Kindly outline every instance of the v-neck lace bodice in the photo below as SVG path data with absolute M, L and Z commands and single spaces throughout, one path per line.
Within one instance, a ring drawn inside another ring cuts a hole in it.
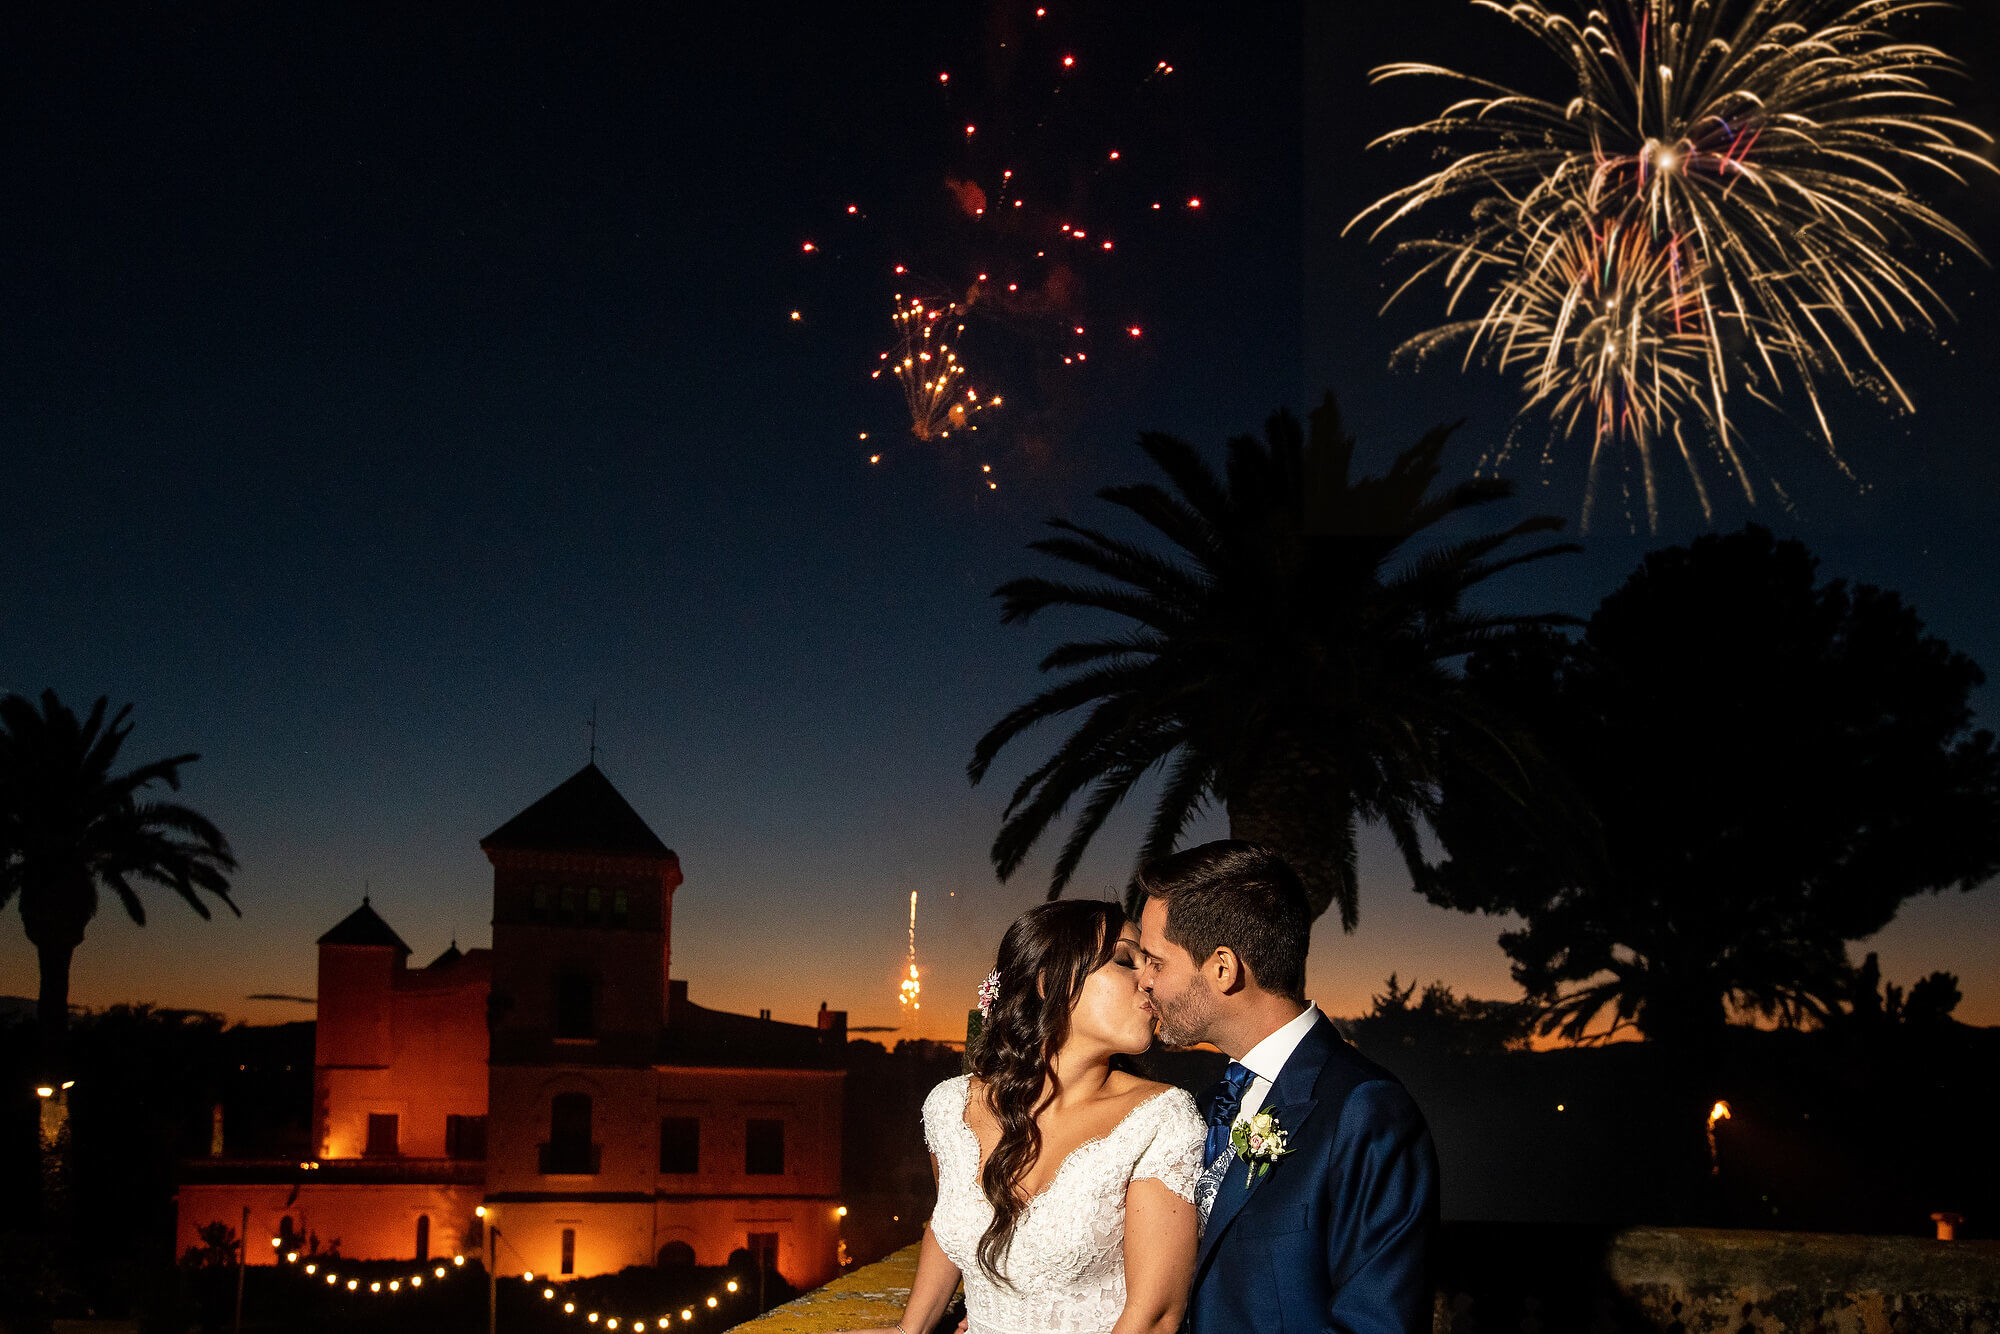
M 981 1143 L 964 1116 L 971 1095 L 969 1075 L 940 1083 L 925 1100 L 923 1116 L 925 1139 L 938 1164 L 938 1200 L 931 1222 L 932 1234 L 964 1277 L 970 1334 L 1105 1334 L 1114 1326 L 1126 1299 L 1123 1253 L 1126 1190 L 1132 1179 L 1156 1179 L 1191 1203 L 1201 1174 L 1205 1126 L 1188 1093 L 1168 1088 L 1143 1100 L 1106 1133 L 1076 1146 L 1024 1209 L 1001 1267 L 1011 1284 L 999 1286 L 988 1280 L 977 1264 L 977 1245 L 993 1216 L 980 1185 Z

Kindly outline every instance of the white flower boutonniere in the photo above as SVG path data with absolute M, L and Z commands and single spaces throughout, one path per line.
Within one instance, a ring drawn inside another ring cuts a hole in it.
M 1260 1111 L 1255 1116 L 1238 1119 L 1232 1127 L 1231 1143 L 1237 1157 L 1246 1163 L 1247 1184 L 1256 1180 L 1280 1158 L 1291 1151 L 1288 1147 L 1286 1133 L 1271 1111 Z

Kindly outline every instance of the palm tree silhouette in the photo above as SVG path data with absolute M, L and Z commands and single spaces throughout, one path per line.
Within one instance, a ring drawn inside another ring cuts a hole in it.
M 43 1075 L 52 1080 L 65 1072 L 70 961 L 108 888 L 136 924 L 144 925 L 147 914 L 134 885 L 146 882 L 171 888 L 205 919 L 211 916 L 201 892 L 212 894 L 238 914 L 225 874 L 237 866 L 224 836 L 207 818 L 181 804 L 148 799 L 147 791 L 157 782 L 178 790 L 180 768 L 200 757 L 187 753 L 140 766 L 121 775 L 111 772 L 130 729 L 128 704 L 106 722 L 107 699 L 100 696 L 82 721 L 48 689 L 39 707 L 19 694 L 0 699 L 0 908 L 18 897 L 23 926 L 37 953 L 40 971 L 38 1019 Z
M 1407 544 L 1439 523 L 1512 495 L 1508 481 L 1474 478 L 1432 494 L 1451 425 L 1431 429 L 1381 476 L 1351 477 L 1354 447 L 1330 393 L 1309 416 L 1310 434 L 1286 411 L 1269 418 L 1262 441 L 1247 435 L 1229 441 L 1225 480 L 1186 441 L 1149 432 L 1138 443 L 1174 488 L 1147 483 L 1106 488 L 1097 496 L 1138 516 L 1179 549 L 1173 556 L 1060 519 L 1031 547 L 1112 582 L 1077 583 L 1031 575 L 1000 586 L 1003 624 L 1024 621 L 1053 606 L 1106 610 L 1131 622 L 1121 633 L 1058 645 L 1040 664 L 1042 671 L 1073 673 L 1006 715 L 978 741 L 968 774 L 977 785 L 1001 750 L 1037 722 L 1087 707 L 1082 723 L 1014 789 L 990 856 L 1005 881 L 1074 797 L 1088 793 L 1054 867 L 1048 897 L 1059 897 L 1095 833 L 1143 775 L 1162 768 L 1165 779 L 1138 860 L 1165 855 L 1210 801 L 1226 809 L 1232 835 L 1277 849 L 1303 876 L 1317 916 L 1338 902 L 1344 930 L 1357 923 L 1356 820 L 1386 823 L 1418 882 L 1426 878 L 1420 832 L 1434 808 L 1443 747 L 1468 734 L 1487 739 L 1466 763 L 1489 773 L 1497 789 L 1518 802 L 1534 770 L 1530 743 L 1468 693 L 1453 663 L 1477 647 L 1523 627 L 1574 623 L 1561 615 L 1503 615 L 1461 607 L 1466 591 L 1507 568 L 1581 549 L 1563 542 L 1501 556 L 1513 540 L 1564 526 L 1546 515 L 1407 555 Z

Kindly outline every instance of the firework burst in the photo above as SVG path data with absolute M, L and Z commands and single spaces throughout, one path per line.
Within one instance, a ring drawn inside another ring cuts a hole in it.
M 965 329 L 958 307 L 952 303 L 930 304 L 919 298 L 905 298 L 899 294 L 895 299 L 894 318 L 898 334 L 895 349 L 882 353 L 880 358 L 902 387 L 911 424 L 911 433 L 917 440 L 926 442 L 948 438 L 954 430 L 977 429 L 969 418 L 988 407 L 1000 407 L 1002 400 L 996 395 L 985 401 L 966 381 L 966 370 L 953 345 Z M 871 375 L 879 379 L 884 367 L 878 367 Z
M 1917 176 L 1958 181 L 1993 167 L 1977 149 L 1992 139 L 1955 115 L 1933 81 L 1960 66 L 1937 48 L 1897 37 L 1900 26 L 1942 0 L 1612 0 L 1574 18 L 1563 0 L 1470 0 L 1536 37 L 1560 59 L 1575 85 L 1567 100 L 1544 99 L 1429 64 L 1385 65 L 1371 77 L 1440 76 L 1470 90 L 1430 120 L 1385 135 L 1378 145 L 1436 142 L 1455 154 L 1446 166 L 1372 204 L 1348 226 L 1371 224 L 1371 237 L 1421 214 L 1442 229 L 1397 249 L 1422 261 L 1391 302 L 1422 277 L 1442 279 L 1452 304 L 1484 302 L 1484 314 L 1422 335 L 1405 348 L 1420 355 L 1453 334 L 1467 336 L 1467 356 L 1525 374 L 1529 405 L 1550 408 L 1562 430 L 1591 421 L 1594 438 L 1586 523 L 1601 462 L 1614 438 L 1630 444 L 1645 474 L 1649 522 L 1659 523 L 1652 448 L 1675 439 L 1710 518 L 1713 512 L 1683 420 L 1708 437 L 1708 451 L 1753 504 L 1757 489 L 1733 438 L 1727 406 L 1739 391 L 1768 402 L 1789 391 L 1804 398 L 1836 463 L 1820 390 L 1828 380 L 1870 385 L 1906 409 L 1912 405 L 1874 345 L 1881 331 L 1932 327 L 1949 311 L 1917 263 L 1926 245 L 1979 253 L 1967 233 L 1914 193 Z

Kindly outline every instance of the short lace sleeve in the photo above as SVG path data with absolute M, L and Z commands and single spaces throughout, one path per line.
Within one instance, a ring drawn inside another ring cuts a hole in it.
M 1197 1184 L 1202 1174 L 1206 1125 L 1197 1110 L 1193 1098 L 1183 1089 L 1159 1096 L 1154 1116 L 1152 1138 L 1133 1167 L 1132 1178 L 1156 1179 L 1187 1202 L 1194 1203 Z
M 963 1122 L 968 1076 L 961 1075 L 941 1082 L 927 1095 L 922 1108 L 922 1125 L 925 1144 L 932 1154 L 943 1158 L 958 1142 L 953 1136 L 953 1117 Z

